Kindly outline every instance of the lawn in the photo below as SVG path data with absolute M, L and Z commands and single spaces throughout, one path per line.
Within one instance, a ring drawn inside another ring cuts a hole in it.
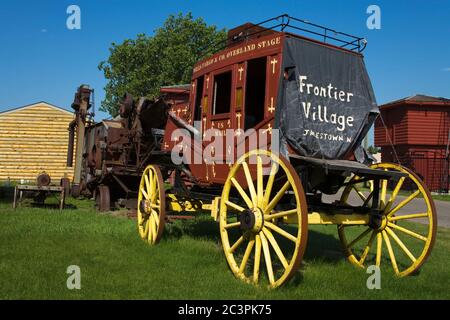
M 334 226 L 310 226 L 308 246 L 300 273 L 296 280 L 281 288 L 273 290 L 251 286 L 235 279 L 229 270 L 220 243 L 218 225 L 205 215 L 191 221 L 178 221 L 168 226 L 160 244 L 151 248 L 139 238 L 134 220 L 118 215 L 95 213 L 92 201 L 69 200 L 69 208 L 62 213 L 55 209 L 23 207 L 13 211 L 9 200 L 0 200 L 0 299 L 7 299 L 446 299 L 450 299 L 448 258 L 450 251 L 450 229 L 438 228 L 437 241 L 433 253 L 418 275 L 400 279 L 393 277 L 390 266 L 382 269 L 382 290 L 369 290 L 366 286 L 367 274 L 349 264 L 342 255 Z M 67 277 L 66 270 L 69 265 L 78 265 L 81 269 L 81 290 L 68 290 L 66 286 Z

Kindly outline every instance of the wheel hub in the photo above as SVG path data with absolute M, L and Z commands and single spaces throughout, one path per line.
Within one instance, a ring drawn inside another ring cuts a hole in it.
M 375 230 L 381 231 L 385 229 L 387 225 L 388 221 L 387 217 L 385 215 L 379 214 L 375 216 L 372 216 L 370 221 L 369 224 L 370 227 Z
M 255 233 L 260 232 L 262 229 L 263 223 L 264 221 L 262 211 L 258 208 L 254 209 L 250 209 L 246 210 L 239 215 L 239 219 L 241 227 L 241 230 L 244 232 L 251 231 Z
M 141 207 L 139 208 L 141 213 L 144 214 L 148 215 L 150 213 L 151 209 L 150 202 L 148 200 L 144 199 L 142 199 L 139 205 Z
M 381 231 L 385 229 L 387 225 L 388 220 L 386 216 L 383 215 L 381 219 L 381 223 L 379 228 L 377 228 Z

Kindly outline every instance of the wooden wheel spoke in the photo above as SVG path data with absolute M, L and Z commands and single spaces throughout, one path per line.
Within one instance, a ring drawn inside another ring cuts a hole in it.
M 365 202 L 367 198 L 366 197 L 356 186 L 357 185 L 354 185 L 352 186 L 355 191 L 361 199 L 361 200 Z
M 156 176 L 151 169 L 148 172 L 148 178 L 150 183 L 151 181 L 151 187 L 152 189 L 154 184 L 155 186 L 157 179 L 156 179 L 157 177 Z M 149 191 L 154 191 L 150 189 Z
M 234 177 L 230 179 L 232 183 L 239 193 L 242 198 L 245 202 L 247 204 L 248 208 L 252 209 L 253 207 L 253 203 L 241 186 L 237 180 Z
M 428 217 L 428 213 L 417 213 L 413 214 L 408 214 L 391 217 L 390 216 L 389 221 L 395 221 L 408 219 L 423 218 Z
M 418 190 L 405 199 L 393 209 L 389 212 L 387 213 L 387 217 L 389 217 L 393 215 L 399 210 L 409 203 L 409 202 L 415 198 L 420 194 L 420 190 Z
M 245 238 L 243 236 L 239 236 L 241 237 L 230 247 L 229 252 L 230 253 L 232 253 L 244 242 Z
M 381 207 L 385 206 L 387 190 L 387 185 L 388 181 L 386 179 L 382 179 L 384 180 L 381 180 L 381 190 L 380 201 L 380 205 Z M 384 170 L 387 171 L 387 169 Z
M 363 265 L 368 254 L 370 250 L 374 239 L 375 239 L 376 235 L 376 231 L 373 231 L 365 248 L 360 258 L 359 262 L 362 266 Z
M 367 206 L 369 202 L 373 197 L 374 193 L 372 190 L 366 199 L 363 204 L 363 207 Z
M 143 237 L 146 238 L 147 238 L 149 230 L 149 223 L 148 219 L 144 221 L 143 220 L 144 230 Z
M 157 198 L 158 200 L 159 194 L 160 189 L 161 187 L 164 188 L 163 186 L 160 186 L 158 182 L 158 178 L 157 175 L 150 170 L 152 173 L 153 181 L 151 185 L 152 187 L 153 196 L 152 197 L 152 202 L 155 202 Z
M 151 196 L 151 203 L 155 203 L 158 200 L 159 196 L 159 186 L 156 186 L 154 189 L 154 190 L 153 194 L 149 195 Z
M 232 222 L 234 223 L 229 223 L 224 225 L 224 228 L 227 229 L 237 227 L 241 225 L 241 223 L 239 222 Z
M 259 279 L 260 260 L 261 258 L 261 240 L 258 234 L 255 237 L 255 256 L 254 261 L 253 280 L 256 284 L 257 283 Z
M 146 191 L 141 187 L 140 190 L 142 194 L 143 194 L 146 199 L 150 201 L 150 198 Z
M 240 212 L 243 212 L 245 209 L 242 207 L 228 200 L 224 202 L 227 203 L 225 204 Z
M 297 242 L 297 238 L 293 235 L 284 230 L 272 223 L 267 221 L 265 221 L 264 225 L 270 229 L 276 232 L 282 236 L 294 242 L 295 243 Z
M 391 208 L 402 186 L 405 179 L 405 177 L 401 177 L 394 188 L 394 189 L 384 209 L 385 212 L 388 212 Z
M 360 234 L 351 242 L 347 245 L 348 248 L 352 248 L 353 246 L 354 245 L 367 235 L 371 230 L 372 229 L 368 228 Z
M 153 232 L 152 227 L 152 218 L 150 215 L 148 219 L 147 218 L 148 229 L 149 231 L 148 236 L 148 240 L 150 240 L 150 236 Z
M 152 234 L 152 241 L 154 242 L 156 240 L 157 232 L 157 228 L 156 223 L 154 218 L 152 216 L 151 220 Z
M 261 240 L 262 247 L 263 249 L 265 262 L 269 281 L 272 285 L 275 282 L 274 277 L 273 269 L 271 259 L 269 246 L 267 240 L 264 235 L 265 234 L 261 232 L 259 235 Z
M 245 272 L 245 268 L 247 264 L 249 258 L 251 254 L 255 241 L 253 238 L 252 240 L 250 240 L 245 251 L 244 255 L 239 268 L 239 272 L 242 274 Z
M 263 171 L 262 160 L 260 156 L 258 154 L 257 159 L 257 204 L 258 206 L 262 206 L 263 204 L 264 193 L 263 178 Z
M 144 178 L 146 189 L 147 194 L 151 194 L 151 189 L 150 182 L 147 176 L 148 175 L 144 175 Z
M 410 251 L 398 237 L 394 232 L 393 230 L 388 227 L 387 226 L 385 230 L 387 231 L 387 232 L 394 240 L 405 253 L 411 260 L 413 263 L 416 262 L 416 258 L 414 256 Z
M 280 218 L 294 214 L 296 214 L 298 209 L 292 209 L 290 210 L 277 212 L 272 214 L 264 215 L 264 220 L 270 220 L 278 218 Z
M 276 240 L 270 231 L 270 230 L 264 227 L 263 230 L 264 235 L 265 235 L 275 252 L 280 261 L 285 269 L 287 269 L 289 265 L 289 264 L 285 257 Z
M 145 221 L 143 217 L 142 213 L 138 212 L 137 217 L 138 222 L 138 226 L 142 227 L 143 226 Z
M 149 181 L 152 181 L 153 183 L 153 172 L 150 168 L 148 171 L 148 177 Z
M 268 180 L 266 185 L 263 201 L 262 207 L 269 203 L 269 201 L 273 185 L 276 173 L 277 167 L 278 169 L 278 164 L 274 162 L 273 161 L 271 168 L 271 169 Z
M 154 211 L 153 210 L 151 214 L 156 224 L 156 226 L 159 226 L 159 218 L 156 212 Z
M 258 200 L 253 181 L 247 162 L 243 162 L 242 165 L 246 179 L 249 191 L 250 191 L 251 200 L 254 208 L 255 207 L 256 207 L 258 203 Z
M 392 228 L 398 230 L 415 238 L 421 240 L 425 242 L 427 241 L 427 238 L 419 234 L 405 228 L 397 225 L 390 222 L 389 221 L 387 225 Z
M 278 192 L 275 197 L 271 200 L 267 206 L 264 211 L 264 214 L 271 214 L 269 213 L 273 210 L 290 186 L 290 183 L 288 179 L 283 186 Z
M 376 266 L 378 266 L 379 267 L 381 263 L 382 247 L 382 236 L 380 232 L 378 232 L 377 235 L 377 243 L 376 260 Z
M 399 271 L 396 260 L 395 255 L 392 248 L 388 235 L 384 229 L 382 232 L 382 235 L 385 242 L 386 246 L 388 250 L 389 255 L 391 262 L 391 263 L 396 274 L 400 273 L 399 272 Z

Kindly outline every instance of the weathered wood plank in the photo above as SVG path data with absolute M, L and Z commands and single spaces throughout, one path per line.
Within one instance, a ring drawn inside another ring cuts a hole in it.
M 50 175 L 54 182 L 58 182 L 60 178 L 66 175 L 71 179 L 73 175 L 73 168 L 66 167 L 67 148 L 68 138 L 68 129 L 69 123 L 75 118 L 72 114 L 51 106 L 40 103 L 33 106 L 28 106 L 21 109 L 13 110 L 0 114 L 0 180 L 9 179 L 19 181 L 22 179 L 33 181 L 40 172 L 45 171 Z

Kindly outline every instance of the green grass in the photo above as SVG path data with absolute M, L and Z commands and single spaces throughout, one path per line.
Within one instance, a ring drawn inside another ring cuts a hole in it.
M 368 290 L 366 286 L 367 274 L 349 264 L 343 257 L 334 226 L 310 226 L 308 246 L 301 270 L 296 278 L 286 286 L 275 290 L 254 287 L 235 279 L 229 270 L 220 243 L 218 225 L 207 216 L 202 216 L 192 221 L 178 221 L 168 226 L 160 244 L 152 248 L 139 239 L 134 220 L 124 217 L 95 213 L 92 202 L 69 200 L 70 208 L 61 213 L 51 208 L 38 208 L 22 207 L 13 212 L 10 202 L 3 200 L 0 204 L 0 298 L 5 299 L 446 299 L 450 299 L 448 258 L 450 251 L 450 229 L 439 228 L 435 250 L 418 275 L 400 279 L 393 277 L 390 267 L 382 269 L 382 290 Z M 66 285 L 68 265 L 78 265 L 81 269 L 81 290 L 67 290 Z
M 432 197 L 433 199 L 443 201 L 450 201 L 450 195 L 441 195 L 433 194 Z

